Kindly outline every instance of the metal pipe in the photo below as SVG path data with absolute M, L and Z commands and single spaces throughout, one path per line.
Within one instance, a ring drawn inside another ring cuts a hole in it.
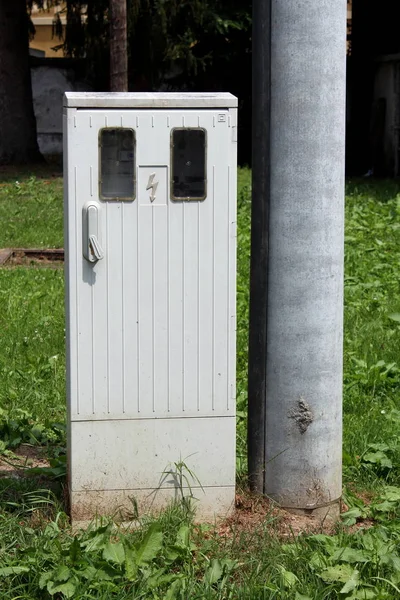
M 250 489 L 255 492 L 263 493 L 265 472 L 265 405 L 266 383 L 267 327 L 268 254 L 268 237 L 270 181 L 270 72 L 271 30 L 270 24 L 271 10 L 271 0 L 253 0 L 253 28 L 252 37 L 253 83 L 252 98 L 253 104 L 252 125 L 253 129 L 252 146 L 252 215 L 251 238 L 250 313 L 248 390 L 248 468 Z

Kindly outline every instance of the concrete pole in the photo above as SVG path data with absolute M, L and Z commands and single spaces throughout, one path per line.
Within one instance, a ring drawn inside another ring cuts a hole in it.
M 346 0 L 271 0 L 271 80 L 270 171 L 267 332 L 265 436 L 265 469 L 264 492 L 285 508 L 319 516 L 338 515 L 342 484 L 342 360 L 343 294 L 344 190 Z

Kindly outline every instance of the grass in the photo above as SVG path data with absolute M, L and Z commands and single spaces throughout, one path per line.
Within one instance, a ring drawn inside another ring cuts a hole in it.
M 400 407 L 399 335 L 400 331 L 400 281 L 398 275 L 400 260 L 400 200 L 398 185 L 392 184 L 371 185 L 355 183 L 348 186 L 346 210 L 345 299 L 344 398 L 344 446 L 347 471 L 356 473 L 360 482 L 374 484 L 377 473 L 387 481 L 399 482 L 400 470 L 399 421 L 397 412 Z M 378 458 L 375 464 L 366 459 L 372 450 L 377 451 L 371 444 L 384 444 L 388 449 L 383 451 L 391 461 L 392 467 L 384 466 Z
M 19 267 L 0 269 L 0 329 L 1 333 L 0 372 L 0 404 L 8 410 L 23 409 L 30 412 L 33 408 L 40 419 L 48 418 L 58 420 L 65 418 L 65 373 L 63 271 L 59 269 L 32 269 Z
M 11 177 L 0 171 L 0 221 L 2 225 L 0 232 L 0 248 L 12 247 L 39 248 L 58 248 L 63 247 L 63 241 L 62 180 L 53 173 L 42 172 L 47 178 L 37 178 L 28 171 L 20 175 L 15 174 Z
M 268 506 L 258 521 L 249 520 L 249 528 L 235 521 L 221 530 L 211 525 L 195 526 L 188 506 L 173 506 L 156 520 L 142 518 L 142 527 L 121 532 L 111 522 L 104 522 L 74 537 L 70 531 L 63 501 L 62 479 L 44 478 L 40 471 L 36 478 L 0 479 L 0 595 L 3 600 L 49 598 L 105 599 L 146 598 L 174 598 L 318 600 L 336 598 L 385 600 L 400 597 L 400 443 L 400 366 L 399 357 L 400 313 L 400 188 L 396 183 L 355 181 L 347 184 L 346 214 L 344 414 L 344 458 L 345 500 L 350 510 L 343 515 L 343 524 L 331 535 L 287 535 L 282 539 L 281 515 Z M 63 278 L 62 270 L 19 267 L 0 269 L 0 453 L 8 457 L 20 442 L 45 445 L 55 460 L 54 476 L 63 454 L 65 409 Z M 62 246 L 61 180 L 42 171 L 42 179 L 35 179 L 29 171 L 25 173 L 0 173 L 0 216 L 2 223 L 0 247 L 21 246 Z M 243 475 L 246 467 L 246 445 L 248 281 L 250 238 L 250 171 L 240 169 L 238 203 L 238 472 Z M 258 508 L 252 503 L 245 517 L 253 518 Z

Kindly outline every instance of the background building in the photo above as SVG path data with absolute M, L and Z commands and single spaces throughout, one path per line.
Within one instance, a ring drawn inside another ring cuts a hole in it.
M 63 48 L 55 49 L 61 45 L 62 41 L 56 34 L 56 22 L 65 32 L 66 20 L 65 7 L 62 3 L 58 6 L 48 7 L 45 5 L 44 9 L 40 9 L 34 4 L 32 10 L 31 19 L 36 32 L 30 43 L 31 54 L 36 56 L 55 57 L 63 57 Z

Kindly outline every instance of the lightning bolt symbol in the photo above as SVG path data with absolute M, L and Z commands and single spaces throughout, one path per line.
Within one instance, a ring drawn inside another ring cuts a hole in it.
M 156 175 L 157 174 L 154 173 L 150 174 L 146 190 L 152 190 L 150 196 L 150 201 L 152 202 L 155 200 L 156 196 L 156 191 L 158 186 L 158 182 L 154 182 L 154 180 Z

